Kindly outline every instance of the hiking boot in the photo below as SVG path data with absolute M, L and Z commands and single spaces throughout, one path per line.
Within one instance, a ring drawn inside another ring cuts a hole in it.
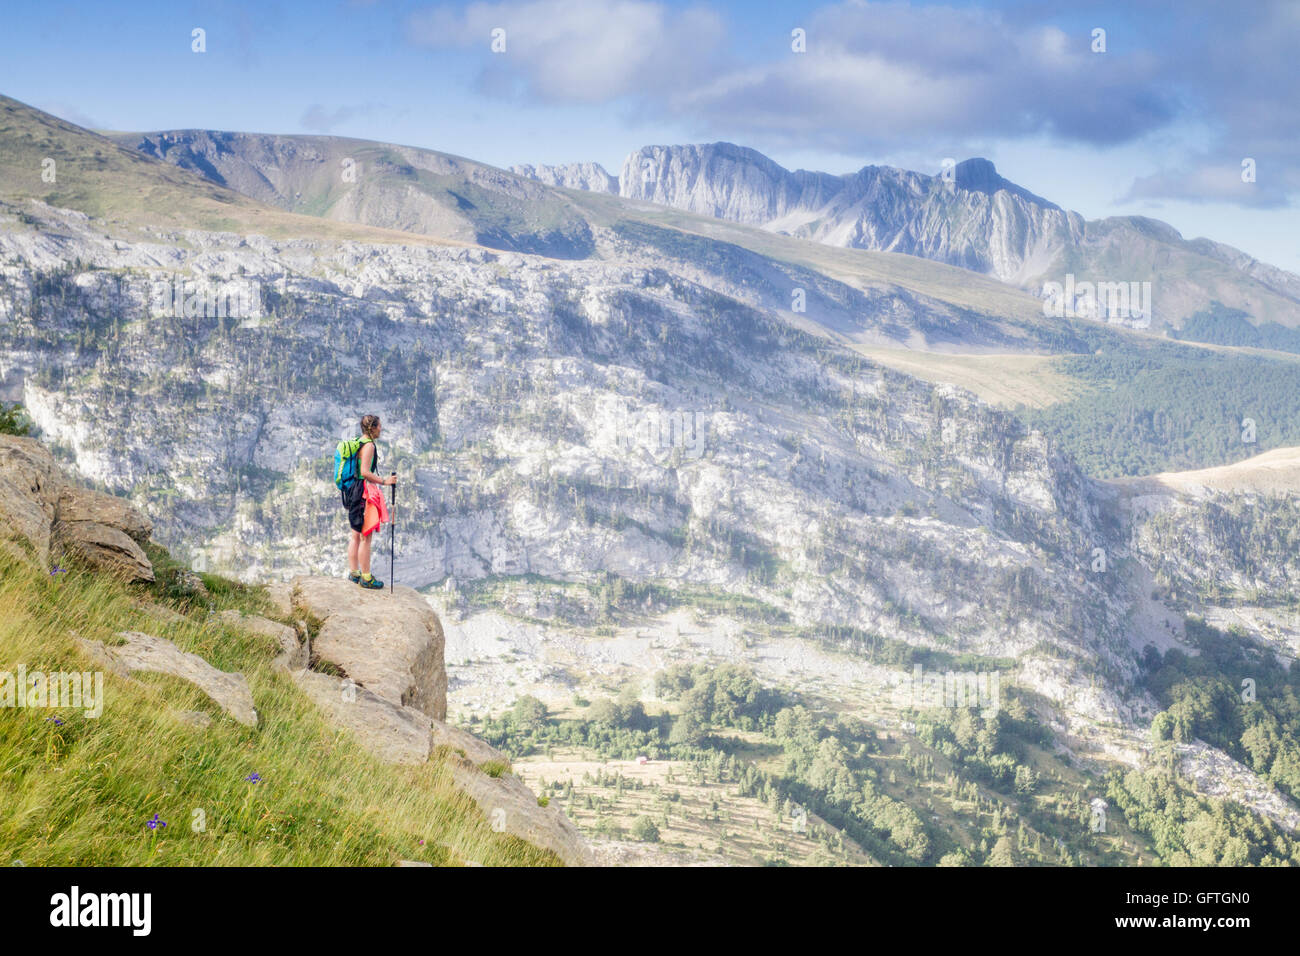
M 382 589 L 384 585 L 383 581 L 373 577 L 362 576 L 358 582 L 360 587 L 368 589 Z
M 361 579 L 361 572 L 357 571 L 350 571 L 347 576 L 347 579 L 353 583 L 360 583 Z

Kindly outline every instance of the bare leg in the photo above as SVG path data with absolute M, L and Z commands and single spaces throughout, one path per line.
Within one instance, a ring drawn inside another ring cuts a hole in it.
M 349 571 L 354 572 L 358 570 L 358 552 L 361 539 L 361 535 L 355 531 L 350 531 L 347 553 Z
M 360 541 L 358 551 L 359 566 L 362 574 L 370 574 L 371 568 L 371 535 L 364 536 L 358 535 Z

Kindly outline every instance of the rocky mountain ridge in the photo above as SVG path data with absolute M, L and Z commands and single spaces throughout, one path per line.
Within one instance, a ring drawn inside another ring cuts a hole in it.
M 628 199 L 645 200 L 836 246 L 900 252 L 960 266 L 1038 292 L 1045 280 L 1063 281 L 1067 271 L 1083 280 L 1112 282 L 1155 281 L 1156 319 L 1177 329 L 1188 316 L 1217 302 L 1246 311 L 1257 322 L 1273 321 L 1292 328 L 1300 323 L 1300 276 L 1268 265 L 1230 247 L 1204 239 L 1186 240 L 1169 225 L 1143 217 L 1116 217 L 1091 222 L 1001 177 L 989 160 L 977 158 L 955 163 L 934 175 L 872 165 L 846 175 L 787 170 L 759 152 L 727 143 L 677 146 L 647 146 L 628 155 L 616 180 L 595 163 L 512 167 L 513 172 L 551 184 L 614 193 Z M 1171 259 L 1189 268 L 1208 270 L 1208 275 L 1171 280 Z

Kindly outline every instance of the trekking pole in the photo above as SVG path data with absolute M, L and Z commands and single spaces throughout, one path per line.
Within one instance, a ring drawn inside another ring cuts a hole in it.
M 390 595 L 395 584 L 395 524 L 392 513 L 395 509 L 395 495 L 396 483 L 394 482 L 390 487 Z M 396 477 L 397 472 L 393 471 L 390 476 Z

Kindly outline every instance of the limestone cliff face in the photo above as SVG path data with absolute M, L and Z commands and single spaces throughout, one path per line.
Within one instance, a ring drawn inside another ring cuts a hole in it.
M 409 706 L 439 721 L 446 718 L 447 677 L 443 663 L 445 642 L 440 621 L 428 602 L 409 587 L 386 587 L 382 592 L 365 590 L 340 579 L 304 576 L 295 578 L 291 585 L 294 609 L 320 625 L 312 644 L 312 661 L 326 661 L 355 682 L 396 705 Z
M 1106 578 L 1087 572 L 1094 550 L 1125 547 L 1092 483 L 1039 434 L 963 392 L 892 373 L 793 325 L 767 304 L 794 280 L 851 304 L 850 292 L 808 274 L 760 273 L 757 256 L 714 263 L 668 245 L 673 236 L 611 229 L 596 233 L 605 261 L 571 263 L 475 250 L 284 241 L 206 233 L 109 241 L 84 220 L 46 209 L 41 229 L 0 232 L 0 297 L 13 319 L 0 324 L 6 376 L 46 435 L 88 476 L 148 507 L 163 543 L 189 562 L 256 581 L 343 570 L 344 519 L 330 476 L 333 444 L 368 410 L 384 417 L 387 458 L 405 478 L 398 502 L 397 580 L 414 587 L 524 574 L 567 580 L 620 579 L 750 599 L 812 636 L 835 632 L 861 643 L 885 638 L 951 653 L 1042 660 L 1048 697 L 1090 719 L 1130 720 L 1136 662 L 1126 624 L 1140 589 L 1121 572 Z M 262 292 L 258 314 L 221 317 L 155 307 L 149 291 L 157 283 L 252 283 Z M 414 648 L 391 684 L 416 707 L 429 670 Z M 886 316 L 859 315 L 865 325 L 928 321 L 899 307 Z
M 786 169 L 755 150 L 725 143 L 644 147 L 627 156 L 615 186 L 580 172 L 592 164 L 551 167 L 514 167 L 519 174 L 553 184 L 611 192 L 837 246 L 906 253 L 987 274 L 1038 293 L 1045 281 L 1063 281 L 1066 272 L 1088 281 L 1152 281 L 1159 286 L 1153 302 L 1154 322 L 1180 327 L 1188 316 L 1218 303 L 1245 311 L 1257 322 L 1274 321 L 1287 326 L 1300 325 L 1300 276 L 1262 263 L 1237 249 L 1205 239 L 1186 240 L 1168 224 L 1137 216 L 1088 221 L 1003 178 L 986 158 L 970 158 L 932 176 L 892 167 L 870 166 L 846 175 Z
M 868 166 L 856 173 L 842 176 L 806 171 L 788 171 L 758 152 L 725 143 L 644 148 L 629 155 L 620 174 L 621 194 L 835 245 L 905 253 L 941 261 L 1019 283 L 1041 273 L 1064 248 L 1080 240 L 1084 230 L 1084 220 L 1002 178 L 987 159 L 971 159 L 956 165 L 949 179 L 890 167 Z
M 512 166 L 510 172 L 528 179 L 536 180 L 550 186 L 577 189 L 619 195 L 619 179 L 606 171 L 599 163 L 587 162 L 555 165 L 542 165 L 534 166 L 530 164 Z

